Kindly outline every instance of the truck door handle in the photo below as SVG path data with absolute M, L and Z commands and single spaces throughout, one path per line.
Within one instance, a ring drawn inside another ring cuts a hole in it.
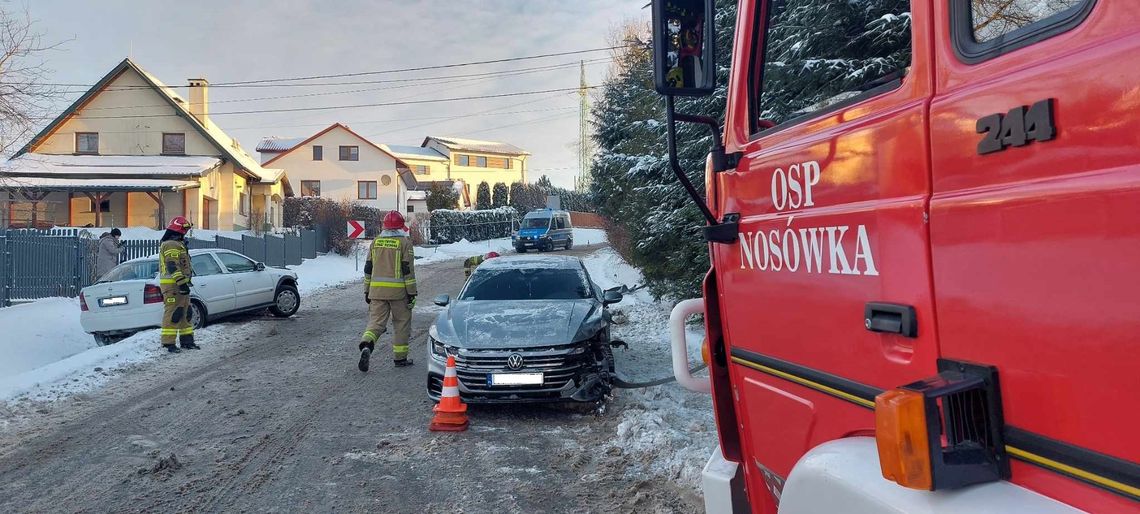
M 867 330 L 874 332 L 898 334 L 910 338 L 917 338 L 917 321 L 914 307 L 906 305 L 878 302 L 869 302 L 865 305 L 864 316 L 864 325 Z

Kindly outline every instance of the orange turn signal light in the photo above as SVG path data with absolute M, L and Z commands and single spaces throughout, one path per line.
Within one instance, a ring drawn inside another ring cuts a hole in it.
M 875 399 L 876 440 L 881 469 L 883 477 L 910 489 L 933 490 L 933 477 L 925 403 L 923 393 L 901 389 L 894 389 L 878 395 Z
M 711 363 L 710 354 L 709 342 L 707 338 L 703 342 L 701 349 L 701 355 L 703 363 L 707 366 Z

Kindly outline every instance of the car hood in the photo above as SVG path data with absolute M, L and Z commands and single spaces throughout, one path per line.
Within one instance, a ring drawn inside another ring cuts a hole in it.
M 470 349 L 501 348 L 522 348 L 572 343 L 581 325 L 600 315 L 600 303 L 591 299 L 574 300 L 479 301 L 459 301 L 451 305 L 438 322 L 437 329 L 447 343 Z

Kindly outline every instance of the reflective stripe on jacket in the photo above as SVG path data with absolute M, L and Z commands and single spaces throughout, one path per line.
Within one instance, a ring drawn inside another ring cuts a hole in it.
M 368 286 L 368 298 L 379 300 L 398 300 L 417 293 L 414 269 L 414 252 L 410 239 L 399 231 L 384 231 L 372 242 L 365 266 L 365 281 Z
M 173 240 L 163 241 L 160 246 L 159 255 L 159 284 L 164 290 L 189 283 L 193 274 L 187 249 L 182 242 Z

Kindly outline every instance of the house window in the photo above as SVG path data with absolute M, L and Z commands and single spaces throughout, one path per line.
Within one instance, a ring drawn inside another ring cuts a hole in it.
M 487 166 L 487 157 L 480 156 L 476 158 L 476 166 L 486 168 Z
M 110 200 L 103 200 L 97 203 L 92 199 L 90 202 L 90 212 L 111 213 L 111 204 Z M 98 209 L 95 207 L 98 206 Z
M 162 154 L 167 155 L 185 155 L 185 133 L 163 133 L 162 138 Z
M 470 166 L 470 156 L 462 154 L 456 155 L 456 164 L 462 166 Z
M 358 199 L 377 199 L 377 181 L 358 181 Z
M 359 146 L 339 146 L 339 160 L 344 161 L 359 161 Z
M 506 169 L 512 169 L 512 159 L 509 158 L 505 158 L 503 168 Z
M 321 185 L 319 180 L 302 180 L 300 183 L 302 197 L 321 197 Z
M 415 206 L 411 204 L 408 204 L 407 207 L 407 213 L 409 213 L 410 214 L 415 212 Z
M 319 145 L 314 145 L 312 148 L 312 161 L 323 161 L 323 146 Z
M 381 177 L 381 183 L 383 186 L 387 186 L 391 185 L 392 181 L 391 177 L 387 175 L 385 175 Z
M 244 192 L 239 194 L 239 199 L 238 197 L 239 205 L 239 214 L 246 215 L 248 211 L 247 209 L 248 195 Z
M 98 133 L 94 132 L 76 132 L 76 143 L 75 145 L 77 154 L 99 154 L 99 140 Z
M 415 165 L 414 170 L 416 174 L 427 174 L 429 173 L 429 169 L 427 165 Z

